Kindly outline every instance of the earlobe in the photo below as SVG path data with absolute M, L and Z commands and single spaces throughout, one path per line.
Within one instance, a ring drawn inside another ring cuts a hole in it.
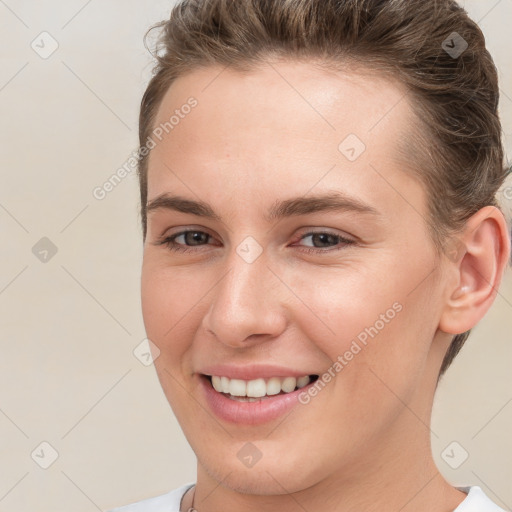
M 510 237 L 505 219 L 501 211 L 493 206 L 486 206 L 473 215 L 467 222 L 463 232 L 458 235 L 456 240 L 452 245 L 457 247 L 457 251 L 448 251 L 447 256 L 448 271 L 456 274 L 446 291 L 447 297 L 440 321 L 439 329 L 450 334 L 459 334 L 467 331 L 474 327 L 484 316 L 494 301 L 510 256 Z

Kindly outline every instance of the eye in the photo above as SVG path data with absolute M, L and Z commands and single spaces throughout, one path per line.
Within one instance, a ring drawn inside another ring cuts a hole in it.
M 310 237 L 313 243 L 313 248 L 304 249 L 305 252 L 314 253 L 323 253 L 341 250 L 347 246 L 355 243 L 355 241 L 342 236 L 341 235 L 324 231 L 319 231 L 315 232 L 309 232 L 302 235 L 300 241 Z M 341 244 L 341 246 L 334 249 L 327 249 L 328 247 L 332 247 Z M 319 242 L 320 246 L 315 246 L 315 242 Z M 327 245 L 327 247 L 323 244 L 328 244 L 330 243 L 333 245 Z
M 196 230 L 185 230 L 164 238 L 154 244 L 157 245 L 165 245 L 169 250 L 179 252 L 196 252 L 193 247 L 204 245 L 213 237 L 204 231 Z M 311 239 L 313 243 L 313 247 L 303 249 L 303 252 L 314 253 L 323 253 L 341 250 L 347 246 L 355 243 L 355 241 L 334 233 L 323 231 L 309 232 L 302 235 L 299 240 Z M 342 246 L 331 250 L 329 247 L 340 245 Z M 181 238 L 182 242 L 176 242 Z M 317 243 L 321 244 L 318 246 L 314 245 Z
M 213 237 L 205 232 L 197 230 L 187 230 L 172 235 L 157 242 L 156 245 L 164 245 L 172 251 L 187 252 L 192 252 L 195 250 L 187 247 L 201 245 L 201 242 L 204 242 Z M 184 245 L 175 241 L 182 237 L 185 244 L 191 244 L 189 245 Z

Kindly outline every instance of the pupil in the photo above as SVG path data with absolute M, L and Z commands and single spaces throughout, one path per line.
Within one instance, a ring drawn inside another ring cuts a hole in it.
M 321 243 L 328 243 L 328 241 L 329 237 L 333 237 L 334 236 L 329 234 L 323 233 L 324 234 L 320 233 L 322 234 L 315 234 L 313 238 L 316 236 L 317 237 L 320 239 L 321 239 Z
M 186 240 L 188 244 L 193 245 L 194 245 L 194 242 L 201 242 L 201 238 L 204 238 L 204 236 L 209 236 L 204 233 L 196 232 L 188 232 L 186 235 L 187 240 Z

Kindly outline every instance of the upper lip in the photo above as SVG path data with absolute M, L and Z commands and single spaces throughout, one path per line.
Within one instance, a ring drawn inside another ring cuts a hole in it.
M 254 364 L 242 365 L 222 364 L 210 365 L 202 368 L 197 372 L 211 376 L 224 376 L 232 379 L 253 380 L 259 378 L 267 379 L 273 377 L 298 377 L 316 374 L 306 370 L 303 371 L 283 366 Z

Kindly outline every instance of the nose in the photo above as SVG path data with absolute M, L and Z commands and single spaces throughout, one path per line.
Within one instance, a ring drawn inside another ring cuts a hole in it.
M 260 343 L 277 336 L 284 331 L 287 321 L 284 305 L 285 294 L 290 293 L 268 266 L 264 254 L 251 263 L 245 261 L 235 252 L 230 260 L 227 271 L 212 291 L 211 305 L 203 319 L 203 327 L 209 332 L 213 333 L 218 341 L 224 344 L 235 348 L 246 347 L 250 344 Z

